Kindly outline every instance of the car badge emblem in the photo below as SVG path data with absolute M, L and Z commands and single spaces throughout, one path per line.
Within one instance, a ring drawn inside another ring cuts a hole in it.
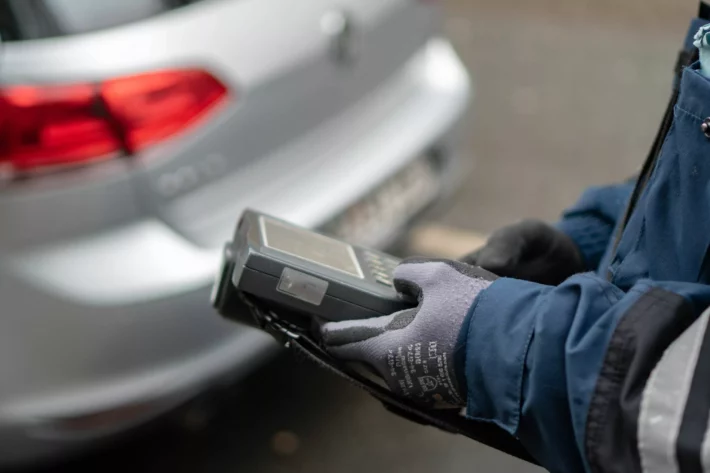
M 350 64 L 356 59 L 358 54 L 357 39 L 355 33 L 354 22 L 351 16 L 341 10 L 333 10 L 324 14 L 320 22 L 321 32 L 328 37 L 330 43 L 329 50 L 330 56 L 334 62 L 345 65 Z

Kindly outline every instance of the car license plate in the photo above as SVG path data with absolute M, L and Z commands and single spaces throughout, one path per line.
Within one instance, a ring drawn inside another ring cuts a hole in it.
M 388 241 L 419 212 L 436 198 L 440 191 L 440 177 L 432 162 L 427 159 L 421 159 L 414 162 L 384 182 L 364 198 L 347 208 L 343 213 L 323 227 L 324 231 L 336 237 L 360 246 L 376 247 Z

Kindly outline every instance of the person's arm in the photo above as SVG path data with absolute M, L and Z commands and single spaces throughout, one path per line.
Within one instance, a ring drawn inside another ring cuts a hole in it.
M 586 190 L 575 205 L 565 211 L 556 227 L 572 239 L 581 253 L 587 270 L 592 271 L 597 269 L 616 228 L 618 221 L 622 217 L 635 184 L 635 179 L 623 183 L 614 185 L 595 187 Z
M 493 233 L 484 246 L 461 258 L 461 261 L 484 268 L 500 276 L 526 280 L 551 285 L 559 284 L 572 275 L 597 269 L 612 237 L 618 221 L 623 214 L 635 182 L 630 181 L 623 184 L 591 188 L 586 191 L 575 205 L 566 211 L 556 227 L 539 220 L 525 220 L 502 228 Z
M 517 437 L 543 466 L 553 472 L 641 471 L 640 466 L 630 467 L 630 463 L 638 462 L 640 438 L 636 438 L 636 426 L 640 417 L 654 430 L 652 415 L 640 407 L 646 383 L 666 347 L 687 328 L 701 310 L 710 305 L 710 286 L 646 281 L 639 283 L 626 293 L 593 274 L 576 275 L 556 288 L 519 280 L 501 279 L 494 282 L 477 297 L 467 315 L 461 332 L 466 337 L 466 354 L 463 368 L 467 386 L 467 416 L 493 422 Z M 678 373 L 690 359 L 676 361 Z M 658 436 L 646 431 L 644 435 L 655 442 Z

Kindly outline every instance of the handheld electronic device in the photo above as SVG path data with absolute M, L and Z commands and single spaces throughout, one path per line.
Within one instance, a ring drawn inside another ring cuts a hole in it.
M 381 316 L 414 306 L 417 302 L 402 299 L 393 286 L 393 271 L 400 260 L 383 253 L 358 247 L 257 212 L 248 210 L 242 215 L 233 240 L 225 245 L 221 268 L 213 289 L 212 303 L 221 314 L 230 319 L 253 324 L 272 335 L 280 342 L 300 356 L 345 379 L 369 393 L 393 412 L 413 421 L 463 435 L 530 462 L 536 463 L 517 439 L 496 425 L 464 418 L 457 410 L 433 410 L 419 407 L 413 401 L 400 398 L 384 386 L 348 363 L 332 357 L 320 343 L 317 333 L 318 320 L 335 321 Z
M 239 292 L 244 293 L 285 309 L 329 321 L 361 319 L 390 314 L 415 305 L 401 298 L 393 286 L 393 272 L 400 260 L 381 252 L 356 246 L 248 209 L 243 214 L 237 227 L 233 241 L 225 245 L 221 270 L 213 290 L 212 302 L 221 314 L 229 318 L 241 318 L 244 311 Z

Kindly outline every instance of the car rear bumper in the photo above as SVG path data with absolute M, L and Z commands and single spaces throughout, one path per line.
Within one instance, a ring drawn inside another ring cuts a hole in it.
M 389 82 L 324 128 L 218 185 L 239 189 L 233 204 L 216 215 L 207 211 L 187 234 L 179 234 L 160 220 L 144 220 L 106 233 L 12 254 L 0 261 L 0 300 L 11 302 L 3 310 L 0 337 L 0 463 L 17 463 L 68 451 L 142 423 L 179 404 L 230 373 L 239 377 L 277 350 L 276 344 L 260 332 L 219 319 L 209 307 L 209 291 L 218 265 L 220 249 L 242 209 L 249 206 L 312 228 L 327 224 L 433 148 L 449 150 L 439 173 L 440 191 L 432 201 L 455 188 L 462 172 L 456 159 L 455 127 L 470 96 L 470 82 L 463 66 L 447 41 L 433 40 Z M 256 182 L 268 182 L 269 173 L 288 164 L 295 153 L 318 153 L 311 167 L 293 170 L 291 181 L 278 180 L 270 186 L 253 187 Z M 409 222 L 401 222 L 376 244 L 383 246 Z M 174 212 L 195 213 L 193 209 L 174 208 Z
M 131 309 L 128 317 L 149 317 L 168 312 L 174 322 L 165 320 L 159 325 L 126 329 L 118 336 L 135 339 L 120 346 L 107 346 L 105 356 L 133 358 L 132 351 L 144 352 L 151 344 L 155 347 L 154 354 L 175 351 L 171 360 L 139 367 L 124 366 L 119 370 L 107 357 L 94 358 L 101 373 L 96 372 L 93 379 L 88 374 L 76 382 L 56 380 L 54 385 L 45 385 L 24 397 L 18 396 L 0 406 L 0 467 L 44 461 L 53 457 L 74 452 L 89 444 L 107 439 L 144 423 L 179 406 L 217 384 L 230 383 L 243 377 L 278 352 L 279 347 L 271 337 L 255 329 L 222 320 L 216 316 L 206 302 L 209 297 L 209 288 L 205 288 L 156 304 L 150 303 Z M 184 342 L 184 354 L 163 345 L 163 340 L 183 340 L 188 333 L 196 334 L 196 341 Z M 94 317 L 111 316 L 104 311 L 94 311 Z M 14 369 L 21 371 L 26 367 L 15 361 Z M 77 346 L 64 346 L 67 352 L 76 351 Z M 36 377 L 41 373 L 25 373 Z M 55 352 L 57 358 L 63 354 Z

